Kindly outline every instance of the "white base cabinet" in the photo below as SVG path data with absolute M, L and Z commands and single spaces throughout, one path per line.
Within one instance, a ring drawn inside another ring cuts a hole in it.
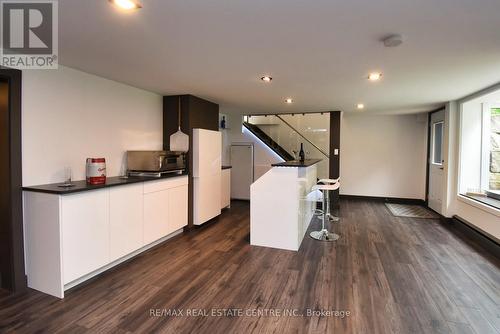
M 24 191 L 24 213 L 26 269 L 29 287 L 60 298 L 64 298 L 64 291 L 161 242 L 187 225 L 188 217 L 188 176 L 180 176 L 171 178 L 119 186 L 64 195 L 57 195 L 28 191 Z
M 114 261 L 138 249 L 144 245 L 144 229 L 145 221 L 143 215 L 144 208 L 143 197 L 143 183 L 138 184 L 133 184 L 114 188 L 110 188 L 110 260 Z
M 187 225 L 188 217 L 188 201 L 186 200 L 188 197 L 188 188 L 187 184 L 182 186 L 173 188 L 170 190 L 169 207 L 168 229 L 168 233 L 175 231 Z
M 109 190 L 98 190 L 90 193 L 88 192 L 75 194 L 70 196 L 63 196 L 61 199 L 61 208 L 63 252 L 63 275 L 65 284 L 74 280 L 107 264 L 109 260 L 109 238 L 110 234 L 109 213 Z
M 230 203 L 231 197 L 230 199 L 231 187 L 231 170 L 232 169 L 228 168 L 222 170 L 221 179 L 221 209 L 225 208 L 230 207 Z
M 144 239 L 146 243 L 150 243 L 168 234 L 168 218 L 169 210 L 168 206 L 169 198 L 169 190 L 157 191 L 159 192 L 149 193 L 144 195 Z

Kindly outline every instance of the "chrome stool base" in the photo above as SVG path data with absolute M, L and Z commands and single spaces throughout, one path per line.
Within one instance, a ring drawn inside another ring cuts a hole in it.
M 334 241 L 339 239 L 339 235 L 338 235 L 334 233 L 330 233 L 328 230 L 324 229 L 320 231 L 314 231 L 310 233 L 310 237 L 316 240 L 330 242 Z

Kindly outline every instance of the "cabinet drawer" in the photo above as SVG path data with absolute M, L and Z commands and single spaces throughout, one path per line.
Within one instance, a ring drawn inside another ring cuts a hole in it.
M 172 188 L 177 187 L 188 184 L 188 177 L 186 176 L 178 176 L 180 177 L 175 177 L 166 179 L 162 179 L 157 181 L 152 181 L 144 182 L 144 192 L 145 194 L 155 192 L 166 190 Z

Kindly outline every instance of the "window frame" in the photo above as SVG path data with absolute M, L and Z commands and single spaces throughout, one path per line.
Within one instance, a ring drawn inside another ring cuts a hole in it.
M 481 165 L 480 186 L 481 190 L 486 192 L 491 191 L 499 192 L 495 190 L 490 189 L 490 175 L 491 153 L 491 110 L 494 109 L 500 108 L 500 104 L 493 103 L 482 103 L 482 113 L 481 142 Z
M 443 165 L 443 153 L 444 129 L 444 120 L 440 120 L 440 121 L 433 122 L 431 125 L 432 130 L 431 131 L 431 136 L 432 140 L 431 151 L 430 163 L 435 166 L 442 167 Z M 439 125 L 437 124 L 441 124 L 441 161 L 439 162 L 435 162 L 435 153 L 436 145 L 435 147 L 436 141 L 436 125 Z

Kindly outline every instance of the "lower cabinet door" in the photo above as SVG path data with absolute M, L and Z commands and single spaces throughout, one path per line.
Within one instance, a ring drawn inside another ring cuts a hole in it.
M 160 191 L 144 194 L 144 245 L 149 244 L 169 234 L 169 194 L 170 190 L 163 190 Z
M 97 190 L 82 193 L 62 196 L 61 202 L 63 262 L 64 284 L 69 283 L 98 269 L 109 263 L 109 189 Z
M 143 208 L 144 204 L 143 183 L 110 188 L 110 262 L 114 261 L 135 251 L 143 246 Z
M 194 178 L 193 209 L 193 224 L 200 225 L 221 214 L 221 179 L 220 174 L 210 175 L 198 178 Z
M 188 185 L 178 187 L 169 189 L 170 194 L 169 205 L 169 222 L 168 226 L 169 234 L 188 225 Z
M 231 178 L 231 169 L 224 169 L 226 170 L 222 170 L 221 177 L 221 208 L 225 208 L 229 206 L 230 206 L 230 194 L 231 184 L 230 186 Z

